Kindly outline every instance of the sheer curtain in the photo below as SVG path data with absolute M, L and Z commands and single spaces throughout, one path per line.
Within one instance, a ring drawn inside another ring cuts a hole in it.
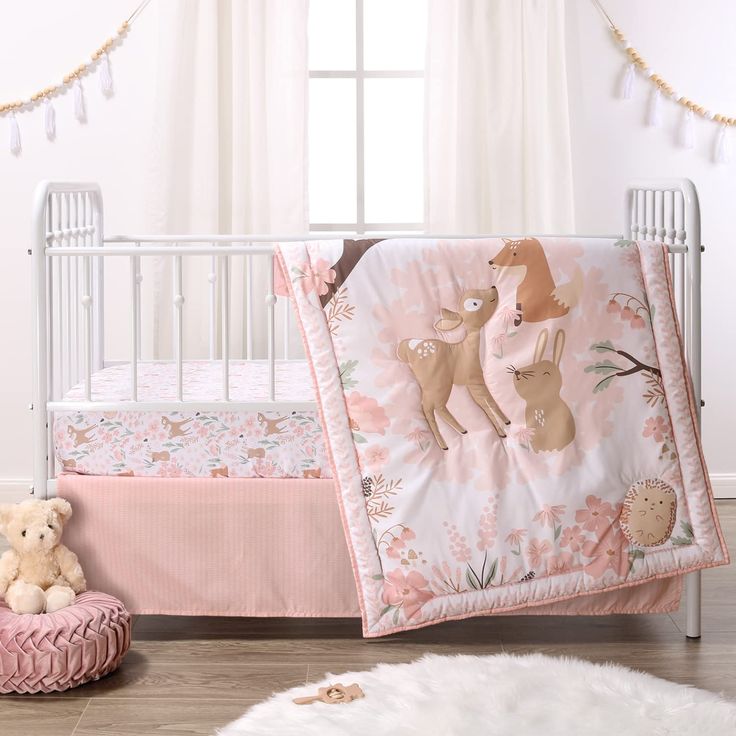
M 302 233 L 308 230 L 307 189 L 307 0 L 162 0 L 157 3 L 161 30 L 156 68 L 158 96 L 154 113 L 150 173 L 147 184 L 148 219 L 154 233 Z M 208 356 L 208 275 L 212 269 L 206 257 L 188 261 L 184 276 L 185 357 Z M 154 358 L 171 356 L 173 259 L 162 256 L 144 275 L 157 315 L 148 335 Z M 231 356 L 238 357 L 245 353 L 245 307 L 246 258 L 233 258 L 231 278 Z M 252 277 L 257 291 L 255 307 L 262 310 L 266 270 L 255 267 Z M 253 341 L 256 347 L 264 345 L 265 314 L 255 312 Z
M 571 233 L 574 227 L 571 151 L 566 78 L 564 0 L 429 0 L 428 48 L 426 76 L 426 219 L 429 232 L 487 233 Z

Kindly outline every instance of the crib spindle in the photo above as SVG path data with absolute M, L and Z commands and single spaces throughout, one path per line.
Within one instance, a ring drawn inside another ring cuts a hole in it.
M 140 315 L 140 302 L 138 296 L 138 268 L 136 256 L 130 256 L 130 279 L 132 312 L 131 319 L 131 359 L 130 363 L 131 375 L 131 401 L 138 401 L 138 371 L 139 349 Z
M 265 300 L 267 308 L 267 333 L 269 396 L 270 401 L 275 401 L 275 310 L 276 298 L 274 294 L 274 273 L 273 256 L 268 259 L 267 293 Z
M 85 373 L 85 396 L 87 401 L 92 401 L 92 368 L 93 346 L 93 304 L 92 289 L 91 266 L 91 256 L 85 256 L 83 259 L 83 294 L 80 300 L 83 310 L 85 345 L 84 353 Z
M 174 294 L 173 298 L 174 324 L 175 333 L 174 336 L 174 347 L 176 367 L 177 393 L 177 401 L 183 401 L 183 309 L 184 299 L 182 285 L 183 277 L 182 256 L 176 255 L 174 258 Z
M 209 360 L 213 362 L 216 358 L 216 340 L 217 318 L 217 263 L 216 256 L 210 256 L 210 271 L 208 275 L 209 290 L 208 294 L 209 302 L 209 329 L 208 333 L 209 343 Z M 210 243 L 211 247 L 215 247 L 215 243 Z
M 230 322 L 230 307 L 229 284 L 230 279 L 229 268 L 229 255 L 223 255 L 218 258 L 220 258 L 220 274 L 221 308 L 221 332 L 222 330 L 221 341 L 222 379 L 223 380 L 222 391 L 222 399 L 229 402 L 229 344 Z
M 246 356 L 247 360 L 251 360 L 253 356 L 253 311 L 252 307 L 253 301 L 253 259 L 250 254 L 245 256 L 246 264 L 246 281 L 245 285 L 246 293 L 246 313 L 245 317 L 246 323 Z

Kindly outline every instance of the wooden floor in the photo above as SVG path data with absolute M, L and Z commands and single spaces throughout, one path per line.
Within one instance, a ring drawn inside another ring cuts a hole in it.
M 539 651 L 551 654 L 575 656 L 598 662 L 613 661 L 678 682 L 718 691 L 736 699 L 736 572 L 731 566 L 704 572 L 703 639 L 694 642 L 684 637 L 684 612 L 672 615 L 575 618 L 498 617 L 455 622 L 379 640 L 362 640 L 358 620 L 317 620 L 138 617 L 134 625 L 134 643 L 120 670 L 98 682 L 55 696 L 0 696 L 0 735 L 5 736 L 106 736 L 129 734 L 212 734 L 214 729 L 241 715 L 248 706 L 279 690 L 321 678 L 325 673 L 368 668 L 379 662 L 409 662 L 427 652 L 480 654 Z M 719 510 L 732 555 L 736 552 L 736 501 L 719 502 Z

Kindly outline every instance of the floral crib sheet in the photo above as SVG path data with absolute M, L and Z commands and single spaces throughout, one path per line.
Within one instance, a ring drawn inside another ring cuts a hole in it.
M 281 274 L 293 299 L 313 373 L 362 609 L 364 636 L 378 636 L 445 620 L 512 610 L 620 588 L 727 562 L 700 446 L 691 391 L 673 307 L 666 251 L 663 245 L 601 239 L 517 239 L 319 241 L 279 245 Z
M 284 412 L 184 411 L 162 412 L 118 411 L 56 412 L 54 418 L 54 442 L 59 470 L 89 475 L 172 477 L 331 478 L 331 472 L 319 418 L 314 411 Z M 176 397 L 176 366 L 170 362 L 148 362 L 139 364 L 138 395 L 140 401 L 174 401 Z M 233 401 L 255 401 L 267 396 L 268 372 L 264 361 L 231 361 L 230 396 Z M 207 361 L 188 361 L 182 366 L 186 400 L 215 401 L 221 394 L 221 369 L 219 363 Z M 314 396 L 305 361 L 276 362 L 277 399 L 311 402 Z M 92 380 L 92 393 L 95 400 L 124 401 L 130 397 L 130 369 L 128 365 L 115 365 L 95 373 Z M 80 384 L 67 393 L 67 398 L 84 398 L 84 387 Z

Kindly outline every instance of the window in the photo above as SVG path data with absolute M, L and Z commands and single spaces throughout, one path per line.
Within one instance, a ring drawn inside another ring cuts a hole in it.
M 310 0 L 309 37 L 310 98 L 309 103 L 309 171 L 310 229 L 314 231 L 421 231 L 423 227 L 423 125 L 426 0 Z

